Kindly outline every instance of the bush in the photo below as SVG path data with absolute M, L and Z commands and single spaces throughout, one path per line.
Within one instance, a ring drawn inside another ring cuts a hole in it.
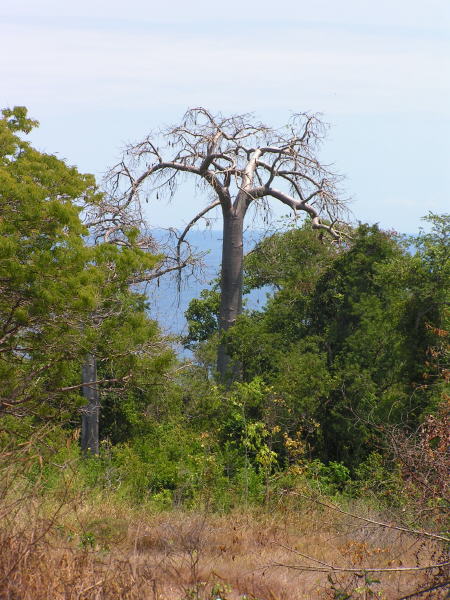
M 306 465 L 306 477 L 319 487 L 320 491 L 326 494 L 333 495 L 344 492 L 349 492 L 351 483 L 350 470 L 342 463 L 331 461 L 326 465 L 319 460 L 315 459 Z

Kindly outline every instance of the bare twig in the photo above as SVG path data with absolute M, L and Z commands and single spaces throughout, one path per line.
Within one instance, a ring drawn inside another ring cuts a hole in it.
M 424 566 L 404 567 L 378 567 L 380 568 L 367 567 L 353 568 L 336 566 L 300 552 L 293 548 L 277 543 L 276 545 L 315 563 L 320 566 L 303 565 L 297 564 L 289 565 L 289 564 L 273 562 L 270 566 L 277 567 L 283 567 L 298 570 L 305 570 L 317 572 L 332 572 L 355 573 L 371 573 L 410 572 L 423 571 L 446 567 L 450 565 L 450 561 Z
M 291 495 L 298 496 L 325 507 L 331 510 L 333 510 L 359 520 L 385 528 L 396 530 L 409 534 L 431 538 L 448 543 L 450 540 L 448 537 L 421 530 L 415 530 L 375 520 L 348 512 L 335 505 L 329 504 L 316 499 L 312 499 L 302 494 L 295 492 L 291 492 Z

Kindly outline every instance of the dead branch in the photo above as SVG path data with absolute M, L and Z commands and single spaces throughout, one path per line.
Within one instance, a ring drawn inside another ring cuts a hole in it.
M 450 538 L 422 530 L 415 530 L 375 520 L 348 512 L 335 505 L 326 503 L 316 499 L 312 499 L 302 494 L 295 492 L 291 492 L 291 495 L 298 496 L 340 513 L 353 518 L 359 520 L 385 528 L 392 529 L 413 535 L 431 538 L 448 543 Z
M 276 545 L 315 563 L 321 566 L 316 566 L 296 564 L 289 564 L 273 562 L 269 565 L 272 567 L 281 567 L 304 571 L 325 572 L 329 573 L 333 572 L 352 573 L 382 573 L 405 572 L 413 572 L 424 571 L 434 569 L 439 569 L 450 565 L 450 561 L 425 566 L 403 567 L 382 567 L 378 568 L 368 567 L 353 568 L 345 567 L 340 567 L 320 560 L 316 558 L 303 553 L 293 548 L 277 543 Z
M 314 226 L 325 230 L 335 236 L 340 234 L 333 226 L 322 223 L 320 212 L 326 209 L 327 215 L 336 217 L 345 208 L 345 201 L 339 199 L 338 184 L 341 178 L 317 160 L 317 151 L 324 136 L 325 126 L 316 115 L 304 113 L 295 114 L 284 128 L 274 129 L 254 121 L 252 115 L 237 115 L 229 117 L 214 115 L 204 108 L 198 107 L 187 111 L 181 124 L 149 135 L 144 141 L 128 147 L 123 159 L 109 172 L 106 181 L 109 192 L 101 208 L 104 218 L 113 223 L 127 215 L 125 221 L 130 222 L 139 217 L 142 198 L 165 196 L 172 199 L 181 177 L 193 175 L 199 185 L 205 184 L 216 197 L 210 207 L 221 205 L 223 211 L 246 210 L 251 203 L 263 198 L 274 198 L 284 203 L 294 211 L 304 211 L 311 216 Z M 285 189 L 276 190 L 271 185 L 276 179 Z M 193 220 L 194 224 L 205 213 L 201 211 Z M 98 218 L 86 223 L 92 226 L 99 223 Z M 232 187 L 238 190 L 233 199 Z M 185 238 L 187 230 L 180 237 Z M 254 185 L 260 180 L 262 185 Z M 296 196 L 289 195 L 288 190 Z

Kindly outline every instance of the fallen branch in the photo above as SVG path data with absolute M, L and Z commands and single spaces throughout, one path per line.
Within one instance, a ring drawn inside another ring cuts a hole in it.
M 417 535 L 439 540 L 448 543 L 450 538 L 445 536 L 440 535 L 425 531 L 416 530 L 396 525 L 386 523 L 365 517 L 359 516 L 344 510 L 337 506 L 323 502 L 319 500 L 309 498 L 301 493 L 291 492 L 291 495 L 299 496 L 308 500 L 314 502 L 331 510 L 334 510 L 340 513 L 362 521 L 382 527 L 392 529 L 413 535 Z
M 408 600 L 424 594 L 428 592 L 436 590 L 450 585 L 450 580 L 446 580 L 446 581 L 440 583 L 421 590 L 418 590 L 412 593 L 407 595 L 400 598 L 397 599 L 399 600 Z
M 306 559 L 316 563 L 321 566 L 301 565 L 290 565 L 282 563 L 272 563 L 267 566 L 276 567 L 282 567 L 291 569 L 300 570 L 329 573 L 336 572 L 363 574 L 367 573 L 402 572 L 413 572 L 430 570 L 450 566 L 450 561 L 425 566 L 405 567 L 378 567 L 380 568 L 368 567 L 353 568 L 347 567 L 339 567 L 325 562 L 318 559 L 302 553 L 293 548 L 277 543 L 276 545 L 285 549 Z

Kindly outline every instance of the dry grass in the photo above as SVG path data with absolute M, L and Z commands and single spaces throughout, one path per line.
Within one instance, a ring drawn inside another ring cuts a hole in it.
M 59 504 L 50 505 L 29 496 L 11 499 L 6 493 L 0 512 L 3 516 L 0 538 L 0 600 L 58 600 L 217 599 L 252 598 L 262 600 L 285 600 L 328 598 L 354 598 L 374 597 L 398 599 L 444 578 L 437 570 L 381 573 L 378 577 L 382 583 L 364 584 L 363 570 L 369 568 L 418 567 L 442 561 L 443 552 L 439 544 L 418 536 L 372 525 L 310 503 L 295 507 L 287 501 L 271 512 L 260 511 L 222 515 L 175 512 L 154 515 L 102 500 L 61 497 Z M 304 555 L 334 566 L 360 569 L 359 573 L 317 572 L 322 566 Z M 446 591 L 441 587 L 415 598 L 444 598 Z
M 441 542 L 428 537 L 376 525 L 326 507 L 315 500 L 292 494 L 283 498 L 269 509 L 240 511 L 224 515 L 176 511 L 156 514 L 145 508 L 136 509 L 107 495 L 81 494 L 77 492 L 76 471 L 61 465 L 62 484 L 48 493 L 36 477 L 30 475 L 37 458 L 27 444 L 22 454 L 15 453 L 13 462 L 4 452 L 0 481 L 0 600 L 233 600 L 237 599 L 278 600 L 372 598 L 399 599 L 450 579 L 443 569 L 422 569 L 426 566 L 443 562 L 448 558 Z M 353 506 L 353 513 L 377 520 L 387 520 L 386 515 L 371 514 L 367 505 Z M 381 582 L 372 584 L 363 572 L 368 569 L 401 569 L 406 567 L 419 568 L 415 571 L 396 570 L 369 576 Z M 447 591 L 443 586 L 412 597 L 431 599 L 445 598 Z M 349 572 L 340 569 L 357 569 Z

